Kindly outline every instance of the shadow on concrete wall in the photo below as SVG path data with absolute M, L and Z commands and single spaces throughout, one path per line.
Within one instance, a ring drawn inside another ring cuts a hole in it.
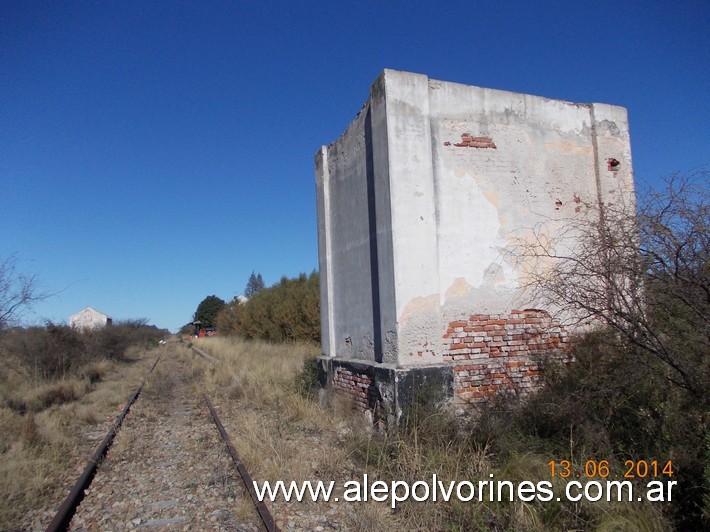
M 369 106 L 365 118 L 365 142 L 367 195 L 370 254 L 370 264 L 371 286 L 374 354 L 376 362 L 381 363 L 383 358 L 380 306 L 380 288 L 378 262 L 376 198 L 372 131 L 371 110 Z

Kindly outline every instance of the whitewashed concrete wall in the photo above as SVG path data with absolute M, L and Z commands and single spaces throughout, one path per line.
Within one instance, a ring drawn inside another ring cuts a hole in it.
M 424 75 L 385 70 L 372 86 L 370 96 L 357 118 L 336 142 L 318 151 L 316 168 L 324 355 L 389 364 L 397 367 L 442 364 L 446 349 L 444 338 L 449 323 L 476 314 L 500 314 L 515 308 L 538 308 L 542 306 L 520 290 L 522 274 L 506 254 L 517 239 L 530 237 L 537 227 L 559 241 L 558 246 L 574 246 L 574 240 L 561 240 L 561 232 L 571 219 L 597 214 L 596 206 L 614 203 L 633 206 L 633 177 L 626 109 L 604 104 L 579 104 L 533 96 L 433 80 Z

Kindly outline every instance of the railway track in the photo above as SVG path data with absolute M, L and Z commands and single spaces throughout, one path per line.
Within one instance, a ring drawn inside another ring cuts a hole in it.
M 265 504 L 256 500 L 251 478 L 236 452 L 215 408 L 207 396 L 196 389 L 190 361 L 183 356 L 164 355 L 158 358 L 88 462 L 83 472 L 70 491 L 47 530 L 78 530 L 151 528 L 161 530 L 279 530 Z M 193 352 L 212 365 L 218 360 L 201 350 L 193 347 Z

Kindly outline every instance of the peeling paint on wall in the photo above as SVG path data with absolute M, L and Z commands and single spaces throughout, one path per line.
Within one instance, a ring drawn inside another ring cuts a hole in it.
M 521 319 L 541 319 L 552 332 L 536 333 L 532 322 L 519 334 L 505 328 L 520 325 L 515 308 L 542 306 L 525 287 L 533 274 L 549 269 L 552 259 L 517 260 L 514 253 L 522 246 L 546 245 L 552 253 L 574 252 L 578 234 L 570 223 L 593 219 L 598 209 L 610 204 L 634 207 L 633 176 L 626 109 L 604 104 L 582 104 L 433 80 L 423 75 L 385 70 L 374 84 L 362 112 L 337 141 L 321 151 L 316 167 L 319 204 L 319 257 L 325 314 L 323 330 L 324 359 L 350 359 L 378 367 L 388 363 L 392 374 L 437 366 L 443 372 L 458 368 L 461 375 L 454 378 L 457 400 L 482 400 L 501 390 L 523 390 L 536 380 L 539 369 L 532 352 L 552 356 L 563 349 L 568 333 L 555 321 L 571 309 L 539 309 L 540 315 Z M 506 334 L 479 341 L 460 341 L 444 335 L 451 323 L 465 320 L 470 328 L 474 316 L 500 322 Z

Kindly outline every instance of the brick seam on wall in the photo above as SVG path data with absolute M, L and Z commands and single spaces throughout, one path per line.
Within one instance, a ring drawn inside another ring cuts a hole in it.
M 569 344 L 569 333 L 545 311 L 537 309 L 515 310 L 501 314 L 474 314 L 468 318 L 450 322 L 442 338 L 449 351 L 443 358 L 453 365 L 454 381 L 454 403 L 463 406 L 485 402 L 496 396 L 507 395 L 522 397 L 528 394 L 538 386 L 542 376 L 541 361 L 546 358 L 562 359 Z

